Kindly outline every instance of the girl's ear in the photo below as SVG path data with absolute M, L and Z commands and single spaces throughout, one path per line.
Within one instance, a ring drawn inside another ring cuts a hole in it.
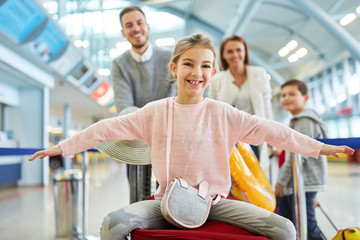
M 212 77 L 217 73 L 217 69 L 215 68 L 213 68 Z
M 175 77 L 176 79 L 176 64 L 172 62 L 171 62 L 169 66 L 171 72 L 174 78 Z

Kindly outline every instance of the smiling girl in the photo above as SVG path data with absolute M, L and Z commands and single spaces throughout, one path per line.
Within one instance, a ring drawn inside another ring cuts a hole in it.
M 115 239 L 125 239 L 128 234 L 136 228 L 150 229 L 162 229 L 172 227 L 163 217 L 160 210 L 160 203 L 167 185 L 172 178 L 177 177 L 183 178 L 192 186 L 196 186 L 205 178 L 211 185 L 209 193 L 213 198 L 220 196 L 221 200 L 211 207 L 208 221 L 223 221 L 261 235 L 265 235 L 272 239 L 281 240 L 296 240 L 295 226 L 287 219 L 259 207 L 245 202 L 226 199 L 231 185 L 229 166 L 229 158 L 236 142 L 240 140 L 255 145 L 265 141 L 276 147 L 316 158 L 319 154 L 334 155 L 338 153 L 353 153 L 352 149 L 345 146 L 332 146 L 321 143 L 297 132 L 281 124 L 242 112 L 225 103 L 210 99 L 203 96 L 205 90 L 216 72 L 216 53 L 215 48 L 210 38 L 202 34 L 195 34 L 183 38 L 176 44 L 170 64 L 171 73 L 177 80 L 178 96 L 174 98 L 168 98 L 152 102 L 135 112 L 127 115 L 99 121 L 76 135 L 46 150 L 37 152 L 28 159 L 31 161 L 38 157 L 42 158 L 59 154 L 66 156 L 80 152 L 96 146 L 104 142 L 114 142 L 122 140 L 144 140 L 150 146 L 153 171 L 159 184 L 154 200 L 136 202 L 111 213 L 105 217 L 100 232 L 102 240 Z M 172 130 L 169 174 L 167 178 L 166 163 L 167 135 L 169 121 L 172 121 Z M 169 111 L 174 113 L 169 117 Z

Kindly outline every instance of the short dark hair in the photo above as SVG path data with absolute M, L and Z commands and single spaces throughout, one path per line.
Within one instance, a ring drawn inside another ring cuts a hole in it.
M 303 96 L 308 94 L 308 90 L 307 86 L 303 81 L 296 79 L 292 79 L 287 81 L 281 86 L 281 89 L 286 86 L 297 86 L 299 91 L 300 91 Z
M 224 50 L 225 45 L 230 41 L 238 41 L 242 43 L 244 45 L 245 49 L 245 55 L 244 64 L 249 66 L 250 62 L 249 50 L 245 40 L 241 37 L 234 35 L 231 36 L 224 39 L 223 39 L 220 45 L 220 55 L 221 65 L 223 70 L 227 70 L 229 66 L 225 59 L 222 57 Z
M 121 10 L 120 15 L 119 13 L 119 17 L 121 25 L 122 27 L 122 16 L 127 13 L 133 11 L 138 11 L 142 13 L 144 16 L 146 21 L 146 17 L 144 13 L 140 7 L 133 5 L 134 6 L 129 6 Z

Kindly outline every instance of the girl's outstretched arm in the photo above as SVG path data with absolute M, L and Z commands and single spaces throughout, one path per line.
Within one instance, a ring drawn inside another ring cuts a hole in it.
M 337 154 L 340 153 L 348 154 L 352 155 L 354 153 L 354 149 L 351 148 L 347 146 L 343 145 L 344 146 L 339 146 L 324 144 L 323 147 L 320 152 L 321 155 L 332 155 L 338 158 L 341 157 Z
M 62 150 L 58 144 L 47 149 L 40 151 L 36 152 L 27 160 L 32 161 L 38 157 L 40 157 L 40 159 L 44 159 L 42 158 L 49 156 L 53 156 L 62 154 Z

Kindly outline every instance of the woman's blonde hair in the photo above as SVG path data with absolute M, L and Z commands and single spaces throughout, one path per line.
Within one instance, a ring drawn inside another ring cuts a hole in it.
M 181 55 L 186 51 L 197 46 L 201 46 L 205 48 L 209 49 L 213 52 L 214 56 L 214 58 L 213 67 L 218 70 L 218 65 L 216 59 L 216 49 L 210 37 L 202 33 L 197 33 L 185 37 L 179 40 L 175 46 L 173 52 L 172 56 L 170 60 L 169 65 L 172 63 L 177 64 L 178 61 Z

